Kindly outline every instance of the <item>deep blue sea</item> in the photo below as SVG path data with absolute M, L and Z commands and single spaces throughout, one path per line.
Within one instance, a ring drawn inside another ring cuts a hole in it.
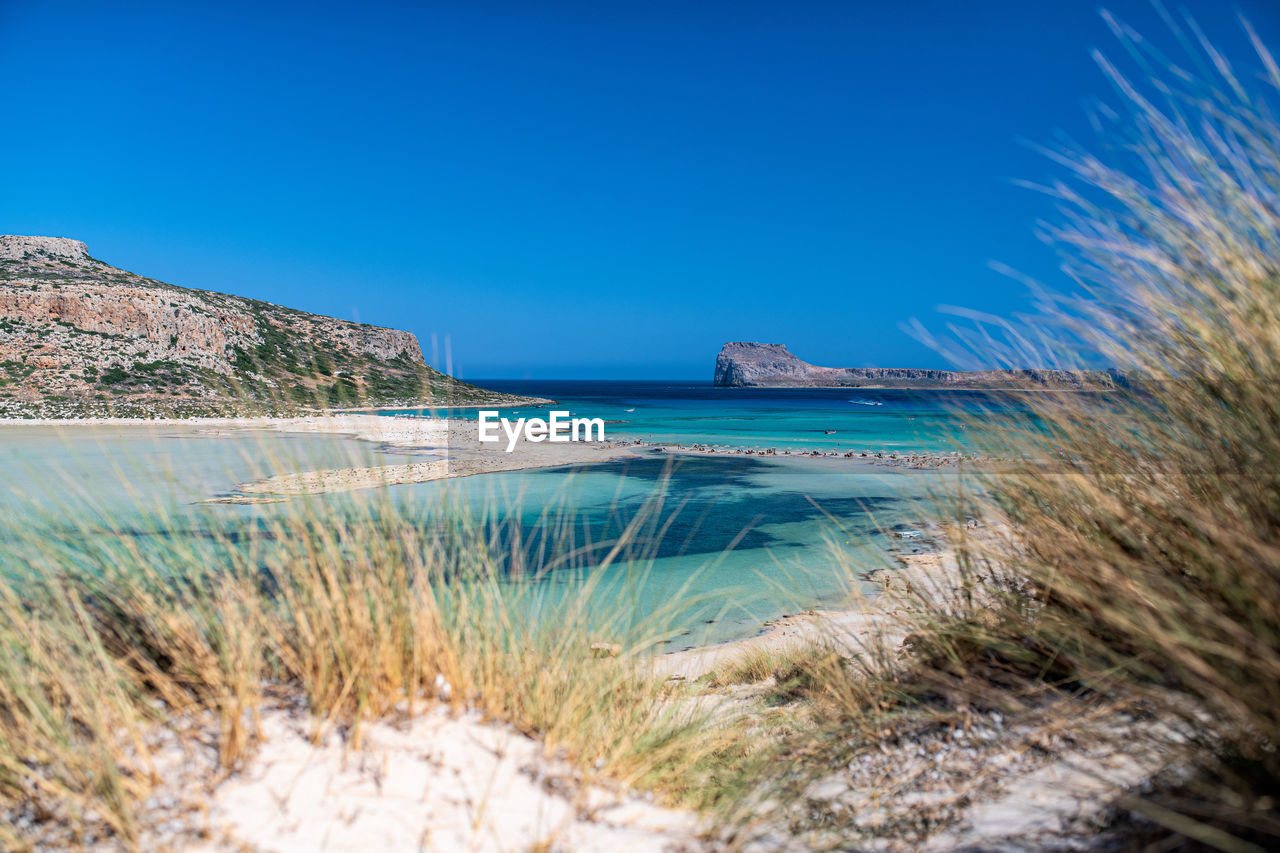
M 981 414 L 982 421 L 992 430 L 1022 419 L 1024 410 L 1017 397 L 973 391 L 719 388 L 707 381 L 475 380 L 479 386 L 508 393 L 552 399 L 576 416 L 605 418 L 607 436 L 687 444 L 698 443 L 762 449 L 770 447 L 797 449 L 947 452 L 969 446 L 972 440 L 956 413 Z M 475 409 L 451 409 L 435 414 L 464 418 L 475 418 Z M 509 409 L 501 413 L 509 417 L 538 416 L 535 410 Z

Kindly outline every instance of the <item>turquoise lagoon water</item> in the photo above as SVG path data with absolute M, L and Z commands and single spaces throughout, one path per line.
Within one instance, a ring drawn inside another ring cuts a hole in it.
M 691 643 L 720 641 L 754 634 L 765 620 L 806 608 L 841 605 L 847 598 L 853 571 L 879 565 L 894 529 L 919 525 L 921 502 L 938 480 L 917 472 L 849 464 L 836 471 L 826 460 L 725 457 L 641 458 L 577 469 L 542 469 L 466 478 L 448 484 L 453 497 L 479 511 L 502 514 L 507 506 L 516 509 L 525 539 L 536 536 L 543 507 L 572 508 L 579 543 L 615 541 L 626 525 L 642 518 L 638 560 L 623 561 L 610 570 L 619 586 L 629 574 L 643 576 L 643 582 L 626 590 L 642 614 L 681 598 L 690 602 L 682 618 Z M 405 491 L 428 491 L 422 486 L 410 486 Z
M 505 523 L 529 544 L 551 527 L 571 529 L 578 544 L 614 541 L 627 525 L 643 520 L 637 551 L 609 568 L 600 596 L 630 596 L 639 615 L 675 602 L 681 605 L 682 645 L 720 641 L 756 633 L 764 620 L 803 608 L 844 604 L 851 569 L 873 566 L 893 540 L 892 530 L 919 525 L 925 497 L 951 474 L 862 465 L 840 460 L 746 456 L 667 458 L 640 448 L 635 459 L 578 468 L 539 469 L 390 487 L 387 496 L 409 509 L 405 517 L 427 519 L 442 507 Z M 136 531 L 139 536 L 202 536 L 211 526 L 233 531 L 259 526 L 289 505 L 208 505 L 204 500 L 276 471 L 390 464 L 429 458 L 437 448 L 391 450 L 344 437 L 273 433 L 232 434 L 190 427 L 22 427 L 0 429 L 0 514 L 7 524 L 66 540 L 108 530 Z M 554 398 L 577 415 L 610 419 L 610 437 L 638 437 L 660 441 L 803 449 L 945 450 L 966 439 L 952 412 L 966 398 L 917 392 L 775 391 L 742 393 L 674 383 L 486 383 L 493 387 Z M 974 396 L 968 406 L 993 412 L 993 419 L 1017 417 L 1016 403 Z M 554 595 L 571 572 L 551 571 L 538 580 Z M 356 493 L 314 498 L 346 508 L 363 499 Z M 579 562 L 588 572 L 604 551 L 587 549 Z

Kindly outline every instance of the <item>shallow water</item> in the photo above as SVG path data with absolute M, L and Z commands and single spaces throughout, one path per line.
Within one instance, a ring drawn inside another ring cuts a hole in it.
M 473 477 L 449 482 L 393 487 L 413 501 L 444 492 L 478 512 L 515 512 L 527 537 L 536 535 L 546 507 L 571 509 L 579 543 L 615 541 L 629 522 L 644 519 L 638 558 L 611 568 L 620 585 L 629 572 L 644 580 L 627 591 L 643 614 L 678 596 L 691 602 L 682 619 L 693 643 L 719 641 L 754 634 L 764 620 L 801 609 L 844 604 L 856 571 L 879 566 L 894 529 L 919 525 L 923 499 L 944 475 L 819 460 L 738 457 L 686 457 L 676 460 L 648 459 L 576 469 L 539 469 Z
M 411 461 L 422 457 L 388 451 L 341 436 L 279 433 L 271 430 L 228 432 L 222 429 L 181 425 L 94 425 L 64 426 L 4 426 L 0 432 L 0 513 L 40 517 L 99 515 L 108 518 L 131 512 L 172 512 L 233 490 L 235 485 L 281 472 Z

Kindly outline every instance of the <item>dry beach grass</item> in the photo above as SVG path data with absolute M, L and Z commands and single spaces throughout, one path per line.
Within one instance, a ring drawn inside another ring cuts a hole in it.
M 502 528 L 451 518 L 409 517 L 393 504 L 352 503 L 349 514 L 322 513 L 302 500 L 250 540 L 161 538 L 148 541 L 127 534 L 56 543 L 9 529 L 5 538 L 4 664 L 0 674 L 0 790 L 5 800 L 7 846 L 34 843 L 138 843 L 148 828 L 138 820 L 165 777 L 156 764 L 175 742 L 199 752 L 212 743 L 221 773 L 241 769 L 259 741 L 263 717 L 284 703 L 318 739 L 338 730 L 353 749 L 361 746 L 367 726 L 436 705 L 510 723 L 564 763 L 567 778 L 604 778 L 660 786 L 674 797 L 697 787 L 697 764 L 723 744 L 697 713 L 664 703 L 662 681 L 637 677 L 635 655 L 662 639 L 667 612 L 638 617 L 622 608 L 604 615 L 589 607 L 598 572 L 565 591 L 534 582 L 548 570 L 570 573 L 586 542 L 550 542 L 551 564 L 528 563 L 528 583 L 509 583 Z M 590 645 L 603 637 L 624 644 L 620 656 L 593 656 Z M 625 537 L 605 546 L 604 562 L 632 555 Z
M 1280 769 L 1274 748 L 1280 740 L 1280 550 L 1280 414 L 1275 393 L 1280 352 L 1280 137 L 1269 100 L 1280 87 L 1276 61 L 1258 44 L 1266 95 L 1257 94 L 1205 43 L 1200 60 L 1218 76 L 1198 81 L 1117 25 L 1145 74 L 1135 82 L 1102 61 L 1126 107 L 1109 158 L 1052 153 L 1076 181 L 1049 188 L 1062 204 L 1067 225 L 1046 230 L 1081 289 L 1077 296 L 1046 297 L 1047 319 L 981 330 L 972 339 L 969 364 L 1069 363 L 1077 351 L 1125 369 L 1135 387 L 1129 396 L 1039 395 L 1033 399 L 1038 428 L 985 438 L 984 452 L 1009 462 L 998 469 L 971 468 L 967 487 L 939 497 L 940 516 L 950 520 L 962 584 L 943 607 L 922 600 L 902 661 L 834 667 L 814 679 L 836 725 L 800 734 L 790 752 L 800 772 L 854 774 L 857 756 L 877 738 L 926 740 L 941 729 L 967 730 L 976 716 L 998 711 L 1007 720 L 1048 719 L 1062 734 L 1138 760 L 1159 756 L 1144 790 L 1115 788 L 1115 830 L 1135 844 L 1164 849 L 1273 849 L 1280 835 Z M 985 520 L 984 535 L 967 535 L 966 518 Z M 839 838 L 839 814 L 825 818 Z

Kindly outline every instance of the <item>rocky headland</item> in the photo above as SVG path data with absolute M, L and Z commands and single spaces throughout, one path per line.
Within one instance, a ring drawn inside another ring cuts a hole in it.
M 821 367 L 806 362 L 793 355 L 784 344 L 745 342 L 729 342 L 723 346 L 716 360 L 714 384 L 723 387 L 838 387 L 995 390 L 1018 390 L 1035 389 L 1058 390 L 1111 389 L 1123 384 L 1124 375 L 1113 371 L 1076 371 L 1041 369 L 970 371 L 952 371 L 933 369 L 866 367 Z
M 316 409 L 352 407 L 515 405 L 531 401 L 490 392 L 457 380 L 426 366 L 417 338 L 408 332 L 340 320 L 224 293 L 178 287 L 119 269 L 91 257 L 84 243 L 73 239 L 0 235 L 0 417 L 152 416 L 285 413 Z

